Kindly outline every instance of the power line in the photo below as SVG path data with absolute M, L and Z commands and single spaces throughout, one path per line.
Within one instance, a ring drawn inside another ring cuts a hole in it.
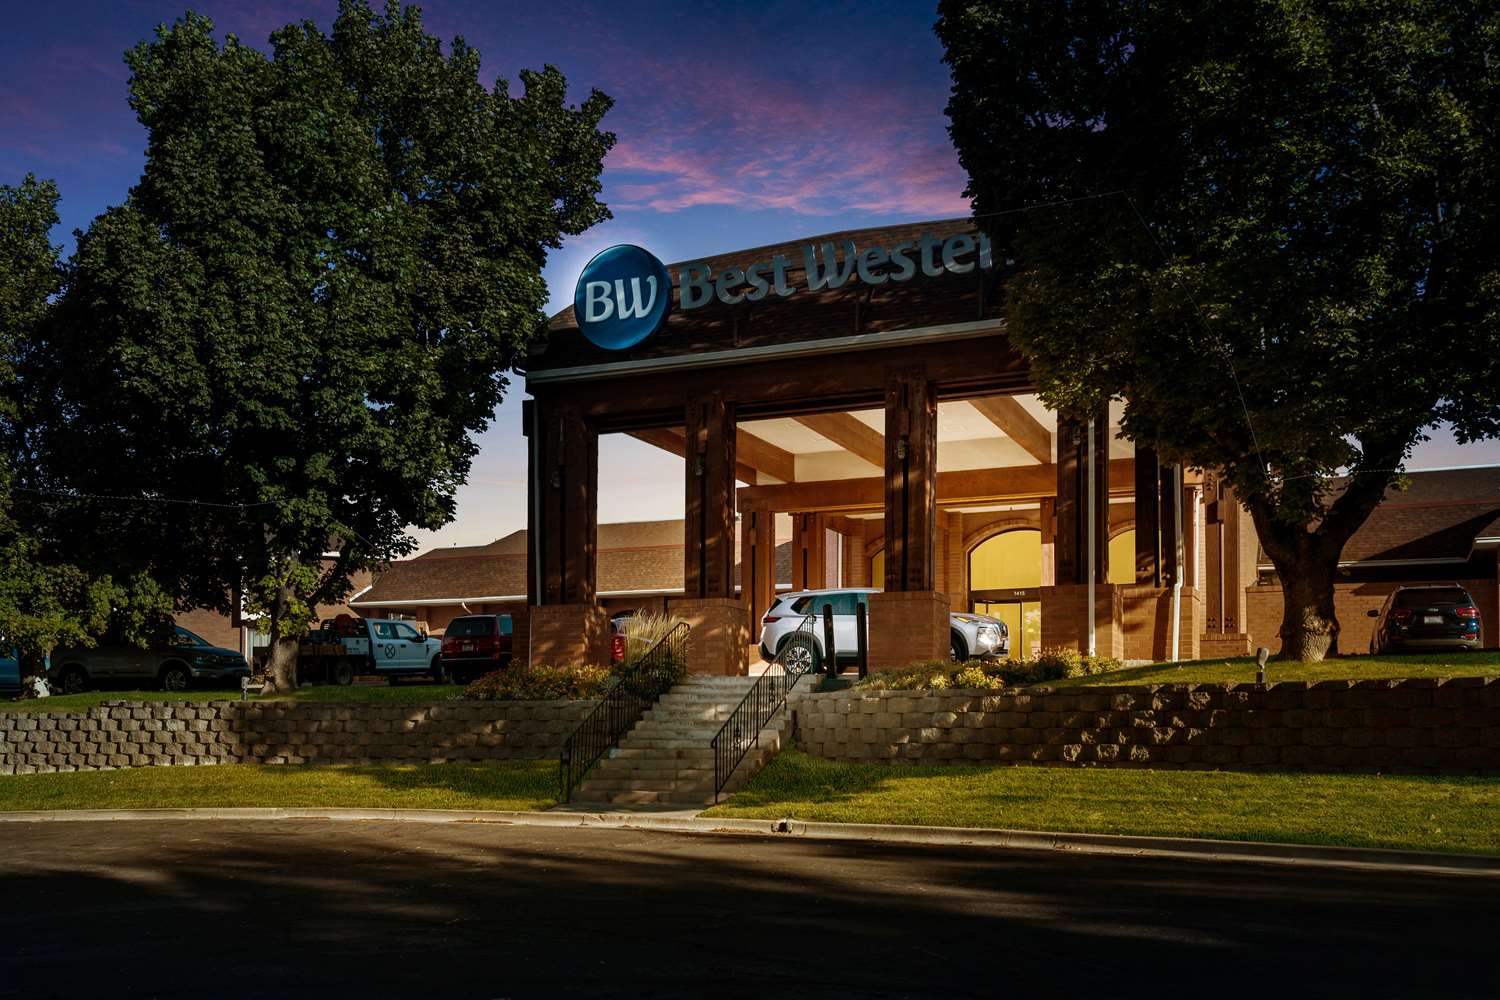
M 93 500 L 149 504 L 173 504 L 215 508 L 243 510 L 278 505 L 286 501 L 268 501 L 246 504 L 163 497 L 139 497 L 85 493 L 65 491 L 53 491 L 22 487 L 12 487 L 12 491 L 36 495 L 75 500 Z

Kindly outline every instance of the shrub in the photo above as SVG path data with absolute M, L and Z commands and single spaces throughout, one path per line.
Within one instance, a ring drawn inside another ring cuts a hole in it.
M 636 663 L 659 642 L 684 621 L 680 617 L 658 615 L 647 612 L 637 614 L 626 620 L 622 630 L 625 640 L 625 654 L 618 668 L 622 671 Z M 653 673 L 661 682 L 669 686 L 684 678 L 688 670 L 685 656 L 682 650 L 664 646 L 657 653 L 659 669 Z
M 1093 675 L 1120 668 L 1124 665 L 1110 658 L 1085 656 L 1071 649 L 1058 648 L 1043 650 L 1035 660 L 1015 660 L 995 661 L 975 660 L 959 663 L 938 660 L 914 663 L 898 670 L 875 674 L 858 683 L 856 687 L 869 690 L 941 690 L 950 688 L 995 689 L 1011 686 L 1028 686 L 1066 678 Z
M 486 674 L 467 686 L 461 697 L 466 700 L 528 700 L 593 699 L 601 697 L 616 681 L 609 668 L 589 665 L 533 665 L 514 663 L 505 668 Z

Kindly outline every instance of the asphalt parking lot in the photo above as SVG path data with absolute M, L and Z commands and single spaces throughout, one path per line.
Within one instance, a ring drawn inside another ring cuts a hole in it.
M 555 996 L 760 997 L 1494 997 L 1494 936 L 1500 914 L 1496 879 L 1088 856 L 967 848 L 926 848 L 587 829 L 311 821 L 154 821 L 146 822 L 5 824 L 0 893 L 10 945 L 0 951 L 0 997 L 404 997 L 424 995 L 486 998 Z

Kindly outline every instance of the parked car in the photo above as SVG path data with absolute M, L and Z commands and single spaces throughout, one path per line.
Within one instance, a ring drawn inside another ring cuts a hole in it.
M 20 691 L 20 666 L 19 651 L 13 647 L 8 649 L 0 649 L 0 697 L 15 697 Z
M 181 627 L 175 627 L 164 642 L 153 643 L 145 649 L 129 645 L 101 645 L 93 649 L 59 650 L 53 653 L 48 674 L 49 684 L 55 693 L 77 693 L 99 685 L 148 682 L 170 691 L 182 691 L 196 684 L 228 685 L 250 675 L 250 668 L 243 655 L 234 650 L 214 646 L 199 636 Z
M 1370 644 L 1371 654 L 1405 650 L 1454 648 L 1468 650 L 1478 649 L 1481 644 L 1481 620 L 1479 610 L 1471 595 L 1461 585 L 1438 585 L 1401 587 L 1388 596 L 1381 609 L 1368 612 L 1369 616 L 1378 619 Z
M 441 643 L 441 653 L 443 665 L 450 678 L 459 683 L 466 683 L 481 675 L 505 666 L 511 661 L 513 649 L 513 616 L 506 614 L 472 614 L 455 618 L 446 626 Z
M 410 622 L 393 619 L 369 619 L 343 614 L 324 621 L 320 630 L 310 633 L 301 643 L 298 654 L 299 677 L 347 685 L 358 675 L 382 676 L 393 685 L 404 679 L 425 676 L 440 682 L 446 678 L 441 640 L 421 634 Z
M 629 621 L 637 614 L 633 609 L 616 613 L 610 619 L 609 624 L 611 643 L 611 659 L 613 663 L 621 663 L 625 658 L 627 647 L 627 637 L 626 632 Z
M 799 632 L 810 615 L 820 617 L 825 603 L 833 606 L 835 654 L 838 662 L 854 662 L 857 658 L 856 616 L 858 604 L 868 605 L 868 595 L 877 591 L 870 589 L 837 589 L 794 592 L 780 596 L 764 615 L 760 646 L 761 657 L 769 662 L 786 647 L 792 647 L 784 661 L 791 669 L 819 670 L 825 658 L 823 629 L 820 620 L 813 623 L 810 631 Z M 950 616 L 950 658 L 955 660 L 1001 658 L 1008 655 L 1008 629 L 1003 622 L 988 616 L 953 612 Z M 866 621 L 867 641 L 869 620 L 867 610 Z

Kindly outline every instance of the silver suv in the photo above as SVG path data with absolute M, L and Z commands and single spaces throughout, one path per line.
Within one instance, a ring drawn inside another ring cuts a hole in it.
M 868 595 L 877 591 L 870 589 L 831 589 L 794 592 L 780 596 L 771 606 L 764 617 L 759 650 L 761 657 L 769 663 L 786 647 L 787 654 L 783 662 L 792 670 L 818 670 L 826 657 L 821 616 L 824 605 L 833 605 L 835 658 L 840 662 L 854 662 L 857 657 L 856 635 L 857 605 L 868 604 Z M 1008 656 L 1008 630 L 1004 623 L 992 617 L 953 612 L 950 616 L 950 658 L 956 660 L 1002 658 Z M 866 613 L 866 639 L 868 643 L 868 607 Z

